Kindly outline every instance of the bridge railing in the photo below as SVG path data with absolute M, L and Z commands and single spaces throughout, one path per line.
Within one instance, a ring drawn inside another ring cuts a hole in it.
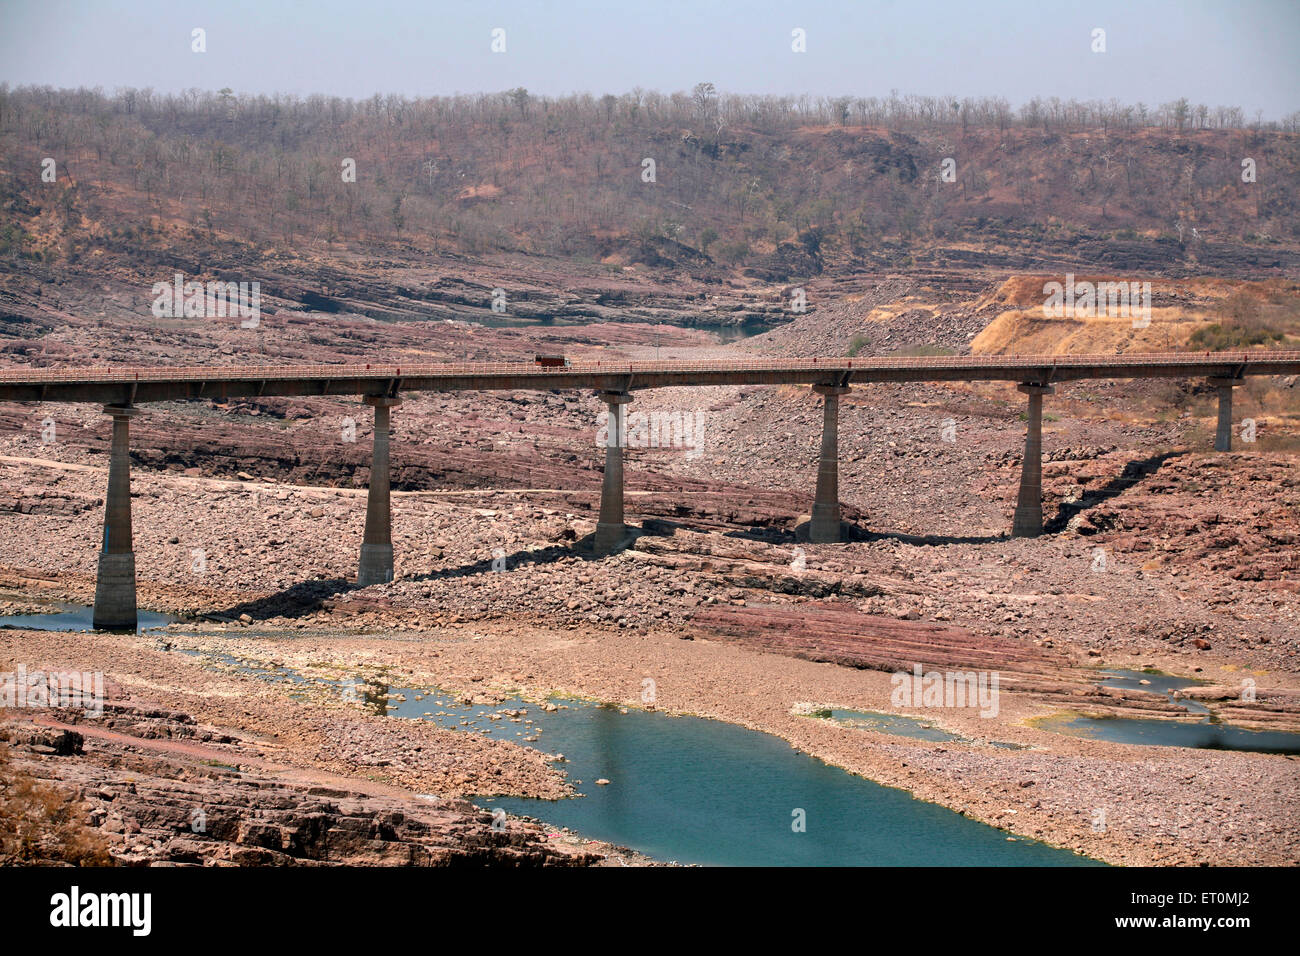
M 1300 350 L 1253 350 L 1249 351 L 1062 355 L 1031 355 L 749 359 L 737 361 L 576 361 L 568 366 L 543 366 L 530 363 L 429 363 L 412 365 L 360 364 L 268 366 L 207 366 L 87 368 L 12 368 L 0 370 L 0 382 L 41 383 L 108 383 L 197 381 L 314 379 L 361 380 L 450 378 L 498 375 L 563 378 L 591 374 L 635 375 L 639 373 L 721 373 L 744 372 L 888 370 L 935 369 L 1049 369 L 1053 367 L 1113 367 L 1172 366 L 1200 368 L 1255 364 L 1300 363 Z

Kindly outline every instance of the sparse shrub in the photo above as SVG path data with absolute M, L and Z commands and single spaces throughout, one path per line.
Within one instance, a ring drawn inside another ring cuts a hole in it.
M 80 866 L 103 866 L 113 864 L 104 838 L 84 823 L 81 809 L 74 797 L 15 768 L 10 758 L 8 745 L 0 742 L 0 865 L 62 863 Z
M 824 705 L 810 702 L 796 702 L 790 712 L 795 715 L 810 717 L 821 719 L 829 719 L 833 716 L 833 712 L 831 708 Z
M 955 350 L 933 344 L 914 344 L 898 350 L 893 354 L 902 357 L 952 356 L 958 354 Z
M 718 246 L 717 258 L 730 265 L 736 265 L 747 259 L 750 254 L 749 244 L 742 240 L 724 243 Z
M 0 255 L 7 255 L 12 254 L 21 255 L 27 240 L 27 236 L 24 230 L 15 223 L 11 222 L 0 227 Z
M 1235 350 L 1278 343 L 1285 337 L 1283 332 L 1266 328 L 1249 328 L 1231 324 L 1216 323 L 1196 330 L 1187 343 L 1191 350 L 1206 350 L 1210 351 Z
M 1221 320 L 1196 330 L 1187 342 L 1191 350 L 1232 350 L 1262 346 L 1276 346 L 1284 341 L 1288 334 L 1300 334 L 1300 305 L 1293 296 L 1275 295 L 1265 300 L 1246 290 L 1241 290 L 1225 298 L 1215 310 Z
M 709 246 L 718 241 L 720 235 L 711 227 L 706 227 L 701 233 L 698 240 L 698 247 L 703 254 L 707 255 Z

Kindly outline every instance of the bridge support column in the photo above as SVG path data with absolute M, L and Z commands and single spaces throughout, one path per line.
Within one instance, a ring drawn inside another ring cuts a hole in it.
M 390 409 L 400 403 L 400 398 L 384 396 L 365 396 L 364 401 L 374 407 L 373 455 L 368 488 L 366 520 L 357 581 L 358 585 L 363 587 L 392 581 L 394 564 L 391 537 L 390 476 L 389 450 Z
M 1054 388 L 1046 385 L 1020 384 L 1017 389 L 1029 396 L 1027 428 L 1020 487 L 1013 519 L 1012 537 L 1038 537 L 1042 531 L 1041 456 L 1041 428 L 1043 395 L 1054 393 Z
M 1234 386 L 1240 384 L 1240 380 L 1224 378 L 1211 378 L 1208 383 L 1216 388 L 1218 395 L 1218 415 L 1214 449 L 1218 452 L 1227 452 L 1232 450 L 1232 390 Z
M 593 550 L 595 554 L 610 554 L 619 547 L 627 532 L 624 515 L 623 451 L 626 441 L 626 423 L 625 406 L 632 401 L 632 396 L 624 392 L 602 392 L 601 399 L 608 405 L 608 423 L 606 445 L 606 457 L 599 515 L 594 541 Z
M 814 385 L 813 391 L 824 396 L 824 420 L 815 497 L 809 531 L 809 541 L 816 543 L 832 543 L 841 541 L 840 505 L 838 494 L 838 410 L 839 396 L 849 391 L 848 386 L 834 386 Z
M 106 405 L 103 410 L 113 418 L 102 549 L 99 557 L 92 623 L 95 629 L 135 630 L 137 626 L 137 604 L 130 493 L 129 424 L 131 418 L 139 413 L 139 409 L 129 405 Z

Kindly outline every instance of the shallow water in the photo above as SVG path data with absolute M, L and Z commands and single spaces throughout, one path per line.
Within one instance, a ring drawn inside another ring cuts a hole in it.
M 566 758 L 560 765 L 583 796 L 558 802 L 504 797 L 479 803 L 575 830 L 589 837 L 631 847 L 656 859 L 711 865 L 812 865 L 1059 866 L 1098 865 L 1094 860 L 1029 840 L 1007 841 L 1007 833 L 826 764 L 796 750 L 780 738 L 719 721 L 615 708 L 578 701 L 551 701 L 566 708 L 549 713 L 516 699 L 495 707 L 460 706 L 443 694 L 417 702 L 409 689 L 406 702 L 394 704 L 391 713 L 523 743 Z M 523 711 L 517 722 L 487 716 L 500 710 Z M 803 833 L 794 828 L 803 819 Z
M 867 712 L 850 710 L 832 709 L 830 719 L 843 726 L 875 731 L 892 735 L 934 742 L 963 742 L 967 739 L 945 731 L 921 719 L 907 716 L 875 712 Z
M 1158 719 L 1109 717 L 1080 717 L 1050 718 L 1037 723 L 1041 729 L 1111 742 L 1155 746 L 1176 746 L 1200 749 L 1280 754 L 1300 754 L 1300 734 L 1275 731 L 1255 731 L 1205 720 L 1194 723 Z
M 445 727 L 513 741 L 566 759 L 557 762 L 582 796 L 552 802 L 520 798 L 477 799 L 480 805 L 525 815 L 664 860 L 708 865 L 1047 866 L 1101 865 L 1097 861 L 1010 834 L 829 765 L 796 750 L 780 738 L 719 721 L 616 708 L 580 701 L 553 701 L 553 712 L 515 698 L 499 705 L 462 705 L 447 694 L 426 695 L 419 689 L 394 690 L 373 680 L 321 680 L 281 667 L 252 665 L 229 655 L 180 650 L 261 679 L 301 686 L 305 693 L 313 683 L 347 695 L 378 714 L 431 721 Z
M 864 730 L 931 742 L 976 743 L 972 739 L 948 732 L 921 718 L 889 713 L 858 711 L 846 709 L 831 709 L 829 719 L 837 725 L 852 729 Z M 1027 745 L 1011 742 L 987 741 L 988 745 L 1002 749 L 1028 749 Z M 828 719 L 815 717 L 809 719 Z
M 833 865 L 1056 866 L 1101 865 L 1097 861 L 1009 834 L 826 764 L 796 750 L 780 738 L 718 721 L 629 710 L 576 700 L 553 700 L 553 712 L 516 698 L 492 705 L 464 705 L 448 693 L 392 688 L 369 680 L 313 680 L 351 697 L 373 712 L 401 718 L 426 720 L 449 729 L 513 741 L 554 756 L 581 796 L 555 801 L 507 797 L 475 799 L 482 806 L 531 817 L 664 860 L 709 865 Z M 287 668 L 254 667 L 227 655 L 187 651 L 266 680 L 300 683 L 307 679 Z
M 770 323 L 758 322 L 751 322 L 743 325 L 697 325 L 691 328 L 715 335 L 722 344 L 741 340 L 770 331 L 778 326 Z
M 491 328 L 552 327 L 550 326 L 577 328 L 600 324 L 582 318 L 564 317 L 540 318 L 496 315 L 475 317 L 472 321 L 476 324 Z M 682 331 L 698 331 L 712 335 L 722 344 L 737 341 L 769 331 L 777 326 L 763 322 L 751 322 L 741 325 L 703 324 L 681 327 Z M 663 335 L 662 347 L 668 348 L 673 346 L 671 333 Z
M 1193 714 L 1204 715 L 1199 721 L 1154 718 L 1066 716 L 1048 718 L 1035 723 L 1039 728 L 1059 733 L 1118 743 L 1152 746 L 1176 746 L 1200 749 L 1282 754 L 1300 754 L 1300 734 L 1277 731 L 1256 731 L 1221 723 L 1212 718 L 1210 709 L 1198 701 L 1173 697 L 1172 691 L 1205 682 L 1166 674 L 1119 670 L 1105 670 L 1099 686 L 1139 690 L 1160 694 Z
M 58 604 L 59 610 L 50 613 L 32 614 L 0 615 L 0 627 L 21 628 L 40 630 L 79 632 L 94 630 L 92 621 L 93 607 L 68 604 Z M 137 633 L 165 626 L 177 620 L 174 616 L 140 610 L 137 615 Z
M 1136 690 L 1164 695 L 1170 702 L 1178 704 L 1191 713 L 1210 714 L 1209 708 L 1200 702 L 1187 698 L 1173 696 L 1173 692 L 1188 687 L 1203 685 L 1206 681 L 1155 672 L 1148 672 L 1119 669 L 1107 669 L 1100 672 L 1107 678 L 1099 682 L 1100 687 Z

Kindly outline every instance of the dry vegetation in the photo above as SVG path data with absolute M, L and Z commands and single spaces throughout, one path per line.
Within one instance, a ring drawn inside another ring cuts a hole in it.
M 165 96 L 132 89 L 116 93 L 0 88 L 0 254 L 71 262 L 103 251 L 142 254 L 187 243 L 239 241 L 259 253 L 308 241 L 385 243 L 393 249 L 470 253 L 523 252 L 609 262 L 746 270 L 757 276 L 814 275 L 825 269 L 906 263 L 917 247 L 936 241 L 1016 248 L 1081 237 L 1185 251 L 1198 241 L 1242 243 L 1265 248 L 1300 240 L 1298 119 L 1247 127 L 1240 111 L 1174 103 L 1158 108 L 1035 100 L 1016 112 L 1003 100 L 726 97 L 703 83 L 691 93 L 540 97 L 521 89 L 498 94 L 413 100 L 377 96 L 367 100 L 238 96 L 231 91 Z M 43 157 L 55 158 L 60 179 L 44 184 L 38 174 Z M 1258 182 L 1242 183 L 1240 162 L 1249 155 L 1258 166 Z M 948 156 L 957 160 L 955 182 L 940 181 L 940 163 Z M 343 159 L 356 161 L 356 183 L 343 182 Z M 656 182 L 641 179 L 646 157 L 656 160 Z M 1128 252 L 1135 268 L 1147 253 Z
M 82 809 L 74 796 L 36 778 L 12 761 L 8 744 L 0 741 L 0 865 L 52 865 L 103 866 L 111 863 L 106 843 L 100 834 L 86 826 Z
M 1286 288 L 1280 283 L 1269 283 L 1263 288 L 1244 287 L 1231 293 L 1217 305 L 1213 322 L 1195 331 L 1188 341 L 1188 348 L 1215 350 L 1259 347 L 1270 348 L 1295 348 L 1300 339 L 1300 298 L 1295 287 Z
M 1135 324 L 1135 315 L 1103 315 L 1089 317 L 1073 313 L 1053 317 L 1044 313 L 1044 284 L 1061 276 L 1015 276 L 976 304 L 977 308 L 999 307 L 1003 309 L 971 343 L 974 353 L 1018 353 L 1075 354 L 1135 351 L 1199 351 L 1250 348 L 1300 348 L 1300 284 L 1285 280 L 1248 282 L 1211 278 L 1151 280 L 1150 322 L 1146 325 Z M 1078 275 L 1074 282 L 1126 281 L 1128 276 Z

